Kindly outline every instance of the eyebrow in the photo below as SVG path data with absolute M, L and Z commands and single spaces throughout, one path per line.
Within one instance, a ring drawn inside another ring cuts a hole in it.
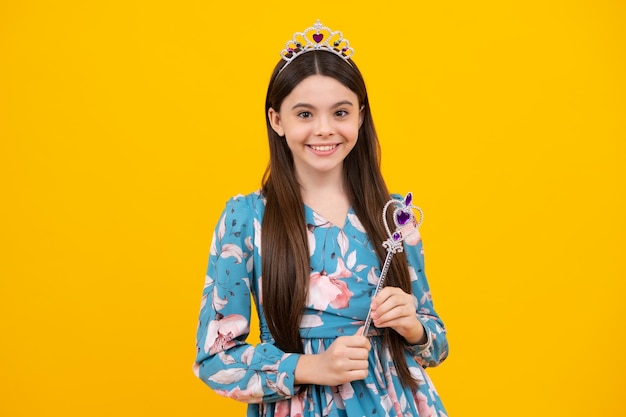
M 312 105 L 307 103 L 296 103 L 292 108 L 292 110 L 298 108 L 307 108 L 312 109 L 316 108 Z M 330 107 L 335 108 L 344 105 L 354 106 L 354 105 L 351 101 L 347 100 L 343 100 L 336 103 L 332 106 Z

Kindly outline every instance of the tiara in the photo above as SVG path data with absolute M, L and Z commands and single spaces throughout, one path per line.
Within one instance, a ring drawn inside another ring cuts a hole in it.
M 346 61 L 354 54 L 354 49 L 349 46 L 349 41 L 343 38 L 342 32 L 334 31 L 323 25 L 318 19 L 313 26 L 306 29 L 302 32 L 296 32 L 290 40 L 286 44 L 286 48 L 281 51 L 281 58 L 287 62 L 281 69 L 281 71 L 292 61 L 300 55 L 307 52 L 317 50 L 323 50 L 332 52 Z

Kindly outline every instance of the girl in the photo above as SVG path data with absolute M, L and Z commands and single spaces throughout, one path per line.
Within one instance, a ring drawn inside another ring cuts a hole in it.
M 446 416 L 443 404 L 423 368 L 440 364 L 448 353 L 445 328 L 434 308 L 424 270 L 421 240 L 418 233 L 404 241 L 404 250 L 393 256 L 384 288 L 372 298 L 386 253 L 381 243 L 389 237 L 380 213 L 391 197 L 380 172 L 380 152 L 363 77 L 351 57 L 353 50 L 339 32 L 332 31 L 318 23 L 293 37 L 270 77 L 265 108 L 271 158 L 259 191 L 230 199 L 217 225 L 212 242 L 197 335 L 196 375 L 219 394 L 250 404 L 247 416 Z M 260 344 L 253 345 L 247 343 L 253 297 L 260 322 Z M 362 335 L 364 321 L 371 307 L 373 324 L 366 337 Z

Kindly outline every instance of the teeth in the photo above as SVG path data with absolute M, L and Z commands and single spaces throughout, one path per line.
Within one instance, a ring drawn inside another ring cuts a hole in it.
M 336 146 L 337 145 L 333 145 L 315 146 L 311 145 L 311 148 L 317 151 L 329 151 L 335 148 Z

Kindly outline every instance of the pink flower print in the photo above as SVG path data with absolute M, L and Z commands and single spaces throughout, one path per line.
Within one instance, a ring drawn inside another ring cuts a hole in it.
M 333 273 L 329 275 L 317 272 L 310 275 L 310 284 L 307 305 L 319 310 L 323 310 L 327 309 L 328 305 L 336 309 L 342 309 L 348 307 L 349 301 L 353 294 L 348 288 L 347 284 L 340 278 L 346 278 L 352 275 L 350 271 L 346 269 L 342 258 L 338 258 L 338 263 L 337 270 Z
M 369 271 L 367 277 L 369 285 L 370 284 L 375 286 L 378 285 L 379 280 L 379 276 L 377 273 L 377 269 L 376 267 L 372 267 Z
M 219 352 L 218 351 L 217 356 L 223 364 L 228 365 L 233 365 L 237 363 L 233 356 L 229 355 L 224 352 Z
M 328 220 L 322 217 L 322 216 L 315 212 L 313 212 L 313 216 L 314 226 L 317 227 L 329 228 L 333 226 Z
M 212 304 L 216 310 L 220 310 L 224 308 L 228 303 L 228 300 L 225 296 L 222 300 L 219 296 L 219 293 L 218 288 L 216 285 L 214 288 L 213 286 L 212 299 Z
M 227 368 L 219 371 L 213 374 L 209 378 L 209 380 L 223 385 L 229 385 L 238 382 L 244 378 L 246 374 L 246 370 L 243 368 Z
M 348 216 L 348 220 L 352 225 L 352 226 L 358 230 L 363 233 L 366 233 L 366 231 L 362 224 L 356 215 L 357 214 L 349 213 Z
M 241 361 L 246 364 L 249 365 L 253 362 L 252 361 L 254 354 L 254 347 L 250 346 L 242 353 L 241 357 Z
M 218 318 L 209 322 L 204 348 L 205 353 L 209 353 L 213 354 L 230 348 L 236 345 L 233 339 L 249 331 L 249 324 L 246 318 L 238 314 L 233 314 L 226 316 L 222 316 L 218 314 Z
M 298 397 L 294 397 L 289 400 L 281 401 L 276 403 L 276 407 L 274 413 L 274 417 L 302 417 L 304 410 L 304 401 L 299 395 Z
M 331 301 L 333 301 L 341 292 L 341 290 L 335 286 L 328 275 L 316 272 L 310 275 L 308 300 L 307 301 L 307 305 L 317 310 L 321 311 L 326 310 Z
M 254 374 L 249 380 L 245 390 L 242 390 L 238 387 L 231 391 L 231 398 L 240 401 L 248 403 L 261 403 L 263 399 L 264 392 L 263 390 L 261 378 L 258 374 Z
M 279 395 L 284 396 L 289 396 L 292 394 L 290 390 L 285 383 L 285 379 L 289 378 L 287 372 L 281 372 L 283 373 L 278 373 L 276 378 L 276 382 L 274 382 L 270 379 L 266 380 L 267 387 L 278 393 Z
M 347 400 L 353 398 L 355 393 L 351 383 L 346 383 L 337 387 L 339 393 L 342 400 Z
M 254 236 L 254 242 L 253 244 L 257 249 L 260 257 L 262 255 L 261 250 L 261 224 L 256 218 L 253 220 Z
M 291 401 L 286 400 L 285 401 L 281 401 L 276 403 L 276 407 L 274 411 L 274 416 L 277 417 L 287 417 L 290 415 L 289 402 Z
M 420 302 L 422 305 L 427 303 L 428 302 L 432 302 L 432 296 L 431 291 L 424 291 L 423 294 L 422 298 L 421 296 Z
M 291 399 L 291 413 L 292 417 L 302 417 L 304 413 L 304 400 L 302 396 L 298 396 Z
M 252 242 L 252 238 L 253 237 L 249 236 L 245 238 L 244 242 L 247 250 L 251 252 L 253 251 L 254 247 Z
M 237 264 L 241 264 L 243 256 L 242 248 L 234 244 L 224 244 L 222 247 L 221 254 L 220 254 L 222 258 L 233 257 L 235 258 Z
M 304 328 L 309 328 L 320 327 L 324 324 L 321 318 L 318 314 L 303 314 L 302 317 L 300 326 Z
M 343 230 L 341 231 L 340 231 L 337 237 L 337 242 L 342 257 L 345 257 L 349 248 L 349 241 L 348 237 Z
M 221 242 L 225 234 L 226 230 L 226 217 L 224 214 L 220 220 L 218 227 L 217 234 L 217 239 L 212 239 L 215 241 Z
M 437 417 L 435 408 L 433 406 L 429 406 L 427 398 L 422 392 L 417 392 L 415 395 L 415 399 L 418 409 L 418 413 L 420 417 Z
M 231 390 L 222 390 L 216 389 L 215 392 L 223 396 L 247 403 L 261 403 L 264 395 L 263 389 L 260 376 L 257 374 L 253 374 L 250 378 L 245 389 L 242 389 L 238 386 Z M 242 380 L 246 373 L 245 369 L 239 368 L 230 368 L 232 369 L 223 370 L 218 372 L 208 379 L 221 384 L 231 384 Z
M 342 258 L 338 258 L 338 263 L 337 270 L 332 274 L 330 276 L 331 279 L 340 290 L 340 294 L 329 304 L 334 308 L 339 309 L 348 307 L 349 301 L 353 294 L 348 288 L 347 284 L 342 279 L 341 281 L 338 279 L 351 277 L 352 273 L 345 266 L 344 262 Z
M 418 385 L 421 385 L 426 383 L 425 379 L 424 378 L 424 372 L 421 367 L 409 367 L 409 371 L 411 375 L 414 379 L 418 381 Z
M 330 304 L 332 308 L 339 309 L 343 309 L 349 307 L 349 302 L 353 294 L 348 288 L 347 284 L 343 281 L 337 280 L 339 279 L 332 278 L 333 283 L 339 288 L 340 292 Z

